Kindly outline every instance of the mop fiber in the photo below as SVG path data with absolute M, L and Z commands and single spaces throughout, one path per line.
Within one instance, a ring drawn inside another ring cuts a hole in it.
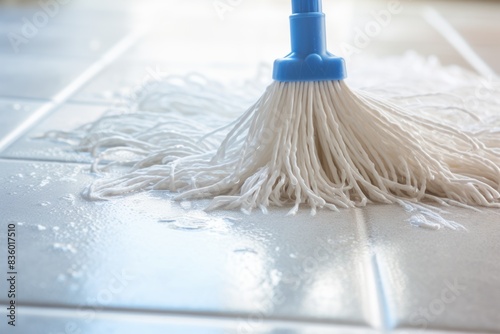
M 135 107 L 124 113 L 106 116 L 71 133 L 54 133 L 50 136 L 74 140 L 80 150 L 92 152 L 96 158 L 93 169 L 104 171 L 118 165 L 124 167 L 94 182 L 85 192 L 89 199 L 98 200 L 147 190 L 165 190 L 176 192 L 178 199 L 212 198 L 209 208 L 242 209 L 245 213 L 257 208 L 265 211 L 272 206 L 290 206 L 293 215 L 303 203 L 314 212 L 321 208 L 335 210 L 374 203 L 433 202 L 446 205 L 500 207 L 500 136 L 498 132 L 500 96 L 498 89 L 490 89 L 488 96 L 477 97 L 473 106 L 465 105 L 463 97 L 471 96 L 484 79 L 464 70 L 444 67 L 420 58 L 412 60 L 412 70 L 401 69 L 404 82 L 375 86 L 371 89 L 352 89 L 343 81 L 295 82 L 275 82 L 269 85 L 259 100 L 228 125 L 213 129 L 230 118 L 232 103 L 224 104 L 225 96 L 222 92 L 219 98 L 210 88 L 180 98 L 166 79 L 147 91 L 139 92 Z M 431 73 L 435 83 L 416 66 L 418 62 Z M 199 101 L 213 101 L 213 106 Z M 436 88 L 444 88 L 446 92 L 437 92 Z M 168 102 L 170 97 L 178 103 Z

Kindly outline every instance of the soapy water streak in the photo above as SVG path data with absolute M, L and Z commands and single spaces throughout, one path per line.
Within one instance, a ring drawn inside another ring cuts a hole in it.
M 500 207 L 500 88 L 493 82 L 478 96 L 479 88 L 484 88 L 486 79 L 456 67 L 443 67 L 433 59 L 424 59 L 411 54 L 391 61 L 392 72 L 386 70 L 383 60 L 376 63 L 378 67 L 365 67 L 364 79 L 352 80 L 352 88 L 342 81 L 282 83 L 276 82 L 269 85 L 262 96 L 246 112 L 242 109 L 260 86 L 248 84 L 239 96 L 232 96 L 229 89 L 196 77 L 183 78 L 166 78 L 138 92 L 135 101 L 129 109 L 112 113 L 71 132 L 50 132 L 47 136 L 68 141 L 79 150 L 90 152 L 96 157 L 93 170 L 105 172 L 117 166 L 122 169 L 92 183 L 85 192 L 88 199 L 97 200 L 141 191 L 164 190 L 178 192 L 178 199 L 213 198 L 209 208 L 241 209 L 246 213 L 257 207 L 266 213 L 267 207 L 292 205 L 291 214 L 297 213 L 301 204 L 308 205 L 314 214 L 320 208 L 335 210 L 375 203 L 397 203 L 404 206 L 429 201 L 443 205 Z M 383 81 L 374 68 L 386 74 Z M 447 226 L 437 218 L 437 225 Z

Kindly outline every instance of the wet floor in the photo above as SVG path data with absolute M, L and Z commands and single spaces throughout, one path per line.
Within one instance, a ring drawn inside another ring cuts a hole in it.
M 227 7 L 215 7 L 212 1 L 175 2 L 89 1 L 67 2 L 13 2 L 0 7 L 0 81 L 0 206 L 2 214 L 0 237 L 0 281 L 0 329 L 12 333 L 270 333 L 420 333 L 500 332 L 500 311 L 499 212 L 488 210 L 475 211 L 452 208 L 442 215 L 464 226 L 465 230 L 438 229 L 419 225 L 419 218 L 401 207 L 377 205 L 337 212 L 320 211 L 314 219 L 306 209 L 293 217 L 286 216 L 287 208 L 274 209 L 267 215 L 257 212 L 248 216 L 236 211 L 203 212 L 206 202 L 174 202 L 170 193 L 158 192 L 134 195 L 105 202 L 88 202 L 81 197 L 82 190 L 97 176 L 89 172 L 90 157 L 61 143 L 33 138 L 47 130 L 68 130 L 100 117 L 107 109 L 123 107 L 125 95 L 158 72 L 177 73 L 200 72 L 229 83 L 254 76 L 261 63 L 268 64 L 288 51 L 288 1 L 219 1 Z M 432 2 L 430 10 L 427 3 L 411 2 L 394 9 L 384 1 L 325 2 L 332 51 L 342 54 L 350 50 L 363 55 L 383 56 L 413 49 L 424 55 L 436 54 L 444 64 L 456 64 L 486 74 L 500 70 L 498 41 L 500 5 L 493 2 Z M 16 256 L 13 270 L 8 263 L 9 232 L 15 232 Z M 10 301 L 16 299 L 16 328 L 8 325 Z M 358 38 L 376 21 L 382 29 L 365 40 Z M 16 297 L 7 296 L 14 286 Z M 6 281 L 15 275 L 15 284 Z

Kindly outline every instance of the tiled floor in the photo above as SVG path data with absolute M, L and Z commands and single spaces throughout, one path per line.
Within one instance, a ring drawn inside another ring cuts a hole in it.
M 464 225 L 467 231 L 417 229 L 406 222 L 410 215 L 398 206 L 374 206 L 337 213 L 321 212 L 313 219 L 307 211 L 288 218 L 284 209 L 275 209 L 267 216 L 257 213 L 248 216 L 235 212 L 204 213 L 204 203 L 173 202 L 167 193 L 140 194 L 107 202 L 86 202 L 79 194 L 95 176 L 89 173 L 89 156 L 75 153 L 62 144 L 33 138 L 50 129 L 70 129 L 99 117 L 109 106 L 121 106 L 117 94 L 140 84 L 152 68 L 179 74 L 192 69 L 227 81 L 250 77 L 261 61 L 267 63 L 288 52 L 288 1 L 234 1 L 221 20 L 210 1 L 119 1 L 75 0 L 59 6 L 56 14 L 15 52 L 6 38 L 0 41 L 0 206 L 2 215 L 0 237 L 0 333 L 274 333 L 446 333 L 500 333 L 500 212 L 489 210 L 476 211 L 453 209 L 446 216 Z M 493 70 L 499 70 L 500 4 L 476 2 L 403 2 L 403 8 L 377 36 L 359 50 L 362 54 L 381 56 L 403 52 L 411 48 L 423 54 L 435 54 L 445 63 L 475 68 L 460 46 L 450 41 L 450 34 L 435 29 L 449 23 Z M 364 26 L 389 5 L 383 1 L 325 1 L 332 49 L 342 53 L 341 45 L 354 43 L 357 29 Z M 7 224 L 15 224 L 17 233 L 17 327 L 7 326 Z M 39 3 L 24 2 L 18 6 L 0 5 L 0 33 L 22 32 L 24 22 L 42 10 Z M 431 21 L 424 10 L 430 3 L 444 21 Z

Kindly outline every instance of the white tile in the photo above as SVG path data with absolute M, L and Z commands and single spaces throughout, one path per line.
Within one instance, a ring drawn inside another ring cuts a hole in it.
M 473 332 L 500 332 L 500 262 L 497 257 L 500 252 L 500 210 L 484 210 L 477 211 L 453 208 L 446 209 L 451 213 L 442 216 L 465 226 L 468 231 L 456 231 L 445 229 L 435 231 L 412 226 L 408 221 L 410 215 L 397 206 L 370 206 L 364 212 L 369 225 L 368 233 L 372 242 L 382 284 L 387 288 L 386 298 L 390 316 L 396 326 L 426 329 L 467 330 Z
M 119 60 L 105 69 L 98 75 L 74 95 L 70 100 L 74 102 L 95 103 L 120 106 L 127 103 L 127 98 L 135 91 L 143 87 L 146 82 L 153 80 L 164 73 L 171 73 L 175 64 L 166 65 L 162 63 L 151 61 L 134 62 L 122 60 Z
M 16 223 L 18 232 L 19 275 L 20 303 L 81 306 L 92 305 L 108 307 L 185 312 L 226 313 L 244 317 L 261 316 L 278 319 L 312 320 L 363 325 L 375 323 L 377 315 L 371 304 L 372 293 L 366 290 L 372 278 L 370 270 L 365 265 L 368 255 L 350 212 L 321 212 L 312 220 L 307 210 L 295 217 L 287 217 L 285 209 L 275 209 L 267 216 L 257 213 L 247 216 L 237 212 L 216 212 L 208 214 L 201 210 L 203 203 L 172 203 L 165 193 L 141 194 L 99 203 L 84 201 L 78 194 L 93 178 L 80 165 L 12 162 L 1 162 L 2 177 L 1 211 L 6 213 L 1 224 Z M 6 297 L 0 294 L 0 301 L 5 303 Z M 3 244 L 6 234 L 0 234 Z
M 21 53 L 18 55 L 7 55 L 0 53 L 0 62 L 2 65 L 0 68 L 0 96 L 18 98 L 29 98 L 50 99 L 67 85 L 89 66 L 91 60 L 79 60 L 64 58 L 51 57 L 47 56 L 43 57 L 32 55 L 25 55 Z
M 78 194 L 95 176 L 89 175 L 86 166 L 0 161 L 0 226 L 14 222 L 18 233 L 19 301 L 32 307 L 21 307 L 19 333 L 34 333 L 42 329 L 48 333 L 72 332 L 65 326 L 74 322 L 84 333 L 136 333 L 145 329 L 150 333 L 241 333 L 248 320 L 265 316 L 270 322 L 251 329 L 256 333 L 371 333 L 368 328 L 326 326 L 330 324 L 370 325 L 389 329 L 396 326 L 396 334 L 452 332 L 456 330 L 475 332 L 500 332 L 499 213 L 451 209 L 451 218 L 467 227 L 468 231 L 423 230 L 410 226 L 407 213 L 395 206 L 371 206 L 366 209 L 336 213 L 322 212 L 314 220 L 304 212 L 294 218 L 284 217 L 285 210 L 273 210 L 273 214 L 244 216 L 236 212 L 202 213 L 200 203 L 174 203 L 166 193 L 132 196 L 101 203 L 88 203 Z M 221 22 L 206 0 L 195 15 L 212 28 L 182 31 L 189 23 L 173 26 L 168 19 L 132 49 L 73 96 L 72 101 L 107 105 L 117 102 L 113 92 L 139 85 L 150 67 L 173 73 L 197 72 L 218 74 L 221 69 L 203 64 L 201 59 L 234 64 L 272 60 L 288 52 L 288 1 L 282 1 L 269 11 L 268 2 L 243 3 Z M 89 39 L 100 41 L 103 50 L 121 30 L 141 28 L 149 19 L 151 7 L 130 2 L 76 1 L 71 13 L 61 15 L 19 55 L 14 56 L 6 39 L 0 40 L 0 96 L 47 99 L 58 92 L 90 64 Z M 17 159 L 89 162 L 88 156 L 74 153 L 69 147 L 52 142 L 33 140 L 31 136 L 53 129 L 69 129 L 99 117 L 106 107 L 82 105 L 66 105 L 42 121 L 29 133 L 2 152 L 2 156 Z M 437 54 L 447 63 L 467 64 L 422 21 L 420 26 L 418 7 L 394 21 L 364 52 L 379 55 L 399 53 L 411 47 L 424 54 Z M 498 15 L 498 4 L 438 3 L 447 19 L 494 21 Z M 372 9 L 384 8 L 385 2 L 371 7 L 357 5 L 355 17 L 342 16 L 339 22 L 328 9 L 329 32 L 335 41 L 350 27 L 367 23 Z M 497 49 L 489 44 L 474 23 L 467 38 L 490 63 L 498 69 Z M 37 10 L 36 4 L 22 10 L 0 10 L 2 34 L 18 26 L 21 19 Z M 0 138 L 22 122 L 33 109 L 9 115 L 0 114 Z M 78 308 L 98 309 L 95 321 L 86 322 Z M 243 75 L 234 67 L 227 69 L 228 77 Z M 261 27 L 248 31 L 258 13 Z M 80 31 L 92 18 L 93 30 Z M 169 11 L 170 17 L 193 16 Z M 267 32 L 268 21 L 280 27 Z M 68 41 L 66 32 L 81 31 Z M 3 111 L 10 110 L 9 101 L 0 105 Z M 190 34 L 190 40 L 183 43 L 181 34 Z M 0 245 L 5 245 L 5 232 L 1 232 Z M 0 281 L 0 291 L 6 291 L 5 280 Z M 5 294 L 0 293 L 0 304 L 7 301 Z M 5 261 L 0 261 L 0 271 L 5 272 Z M 194 8 L 191 3 L 174 8 Z M 2 333 L 7 323 L 1 320 Z
M 94 59 L 100 55 L 108 49 L 128 32 L 127 17 L 122 14 L 119 21 L 114 17 L 119 15 L 115 12 L 108 12 L 73 10 L 56 2 L 47 1 L 49 11 L 52 16 L 48 18 L 45 27 L 35 27 L 33 16 L 40 17 L 40 13 L 44 13 L 43 9 L 37 2 L 33 2 L 29 10 L 20 10 L 12 11 L 7 20 L 0 25 L 0 33 L 7 38 L 0 39 L 0 49 L 1 53 L 14 56 L 18 55 L 52 56 L 70 58 L 89 58 Z M 92 20 L 91 26 L 87 23 Z
M 240 319 L 228 317 L 213 317 L 199 316 L 195 317 L 157 313 L 139 312 L 124 312 L 94 309 L 65 309 L 45 307 L 19 307 L 18 312 L 18 317 L 15 329 L 7 325 L 4 321 L 0 322 L 0 330 L 5 330 L 9 333 L 39 333 L 62 334 L 73 333 L 112 334 L 116 333 L 123 334 L 144 332 L 150 334 L 162 334 L 166 333 L 181 334 L 244 334 L 248 333 L 257 334 L 375 334 L 379 333 L 366 328 L 339 326 L 323 324 L 305 323 L 270 322 L 257 319 L 252 322 L 245 322 Z
M 38 107 L 42 105 L 42 102 L 38 103 L 21 99 L 4 99 L 0 98 L 0 140 L 1 140 L 17 127 L 23 123 L 33 112 Z
M 230 63 L 216 62 L 204 62 L 194 63 L 181 55 L 176 60 L 172 57 L 163 56 L 163 60 L 160 60 L 161 54 L 155 59 L 133 60 L 129 53 L 124 55 L 124 58 L 112 64 L 87 84 L 69 100 L 76 103 L 91 103 L 114 106 L 122 106 L 127 104 L 136 91 L 144 88 L 146 84 L 153 82 L 167 76 L 178 76 L 185 77 L 193 74 L 213 80 L 219 83 L 226 83 L 233 84 L 253 79 L 257 73 L 260 65 L 256 62 L 251 63 L 250 65 L 235 61 Z M 130 51 L 142 50 L 142 52 L 149 52 L 147 48 L 143 48 L 139 45 Z M 272 81 L 271 76 L 268 83 Z M 269 61 L 269 68 L 272 62 Z
M 96 119 L 109 109 L 108 107 L 82 104 L 66 104 L 53 112 L 16 141 L 6 148 L 0 153 L 0 157 L 5 157 L 18 159 L 58 161 L 79 162 L 89 162 L 92 160 L 89 154 L 77 152 L 68 144 L 48 139 L 39 139 L 41 135 L 53 130 L 68 131 L 73 130 L 79 126 Z

